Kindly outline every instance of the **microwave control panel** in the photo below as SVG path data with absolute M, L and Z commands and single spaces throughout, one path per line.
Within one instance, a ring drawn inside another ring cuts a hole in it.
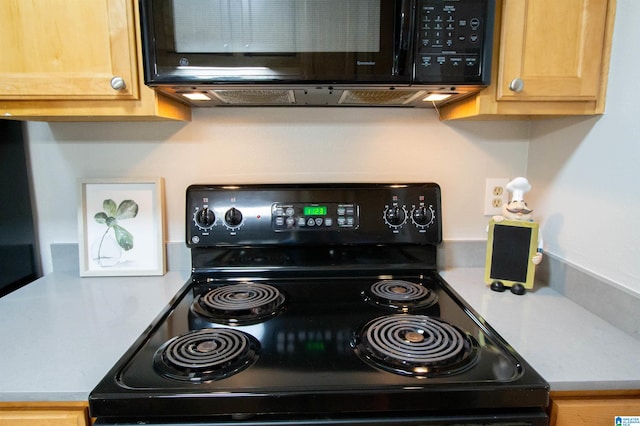
M 456 82 L 463 83 L 482 82 L 484 70 L 489 68 L 494 9 L 492 0 L 479 1 L 475 0 L 418 0 L 416 7 L 416 35 L 415 39 L 416 59 L 415 82 L 420 83 L 437 83 L 440 76 L 447 76 L 447 83 Z

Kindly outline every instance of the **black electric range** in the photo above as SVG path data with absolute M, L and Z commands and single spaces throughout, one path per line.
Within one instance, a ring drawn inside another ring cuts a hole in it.
M 89 395 L 90 413 L 101 424 L 250 425 L 275 425 L 279 424 L 390 425 L 478 424 L 547 425 L 548 384 L 439 276 L 436 266 L 436 245 L 441 242 L 442 224 L 439 186 L 435 184 L 379 185 L 375 184 L 305 185 L 190 186 L 187 191 L 187 242 L 192 254 L 192 278 Z

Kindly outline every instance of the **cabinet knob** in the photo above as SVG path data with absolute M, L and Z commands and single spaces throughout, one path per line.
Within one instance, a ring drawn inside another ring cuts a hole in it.
M 521 78 L 516 78 L 511 81 L 509 85 L 509 89 L 514 92 L 522 92 L 524 88 L 524 82 Z
M 118 91 L 126 88 L 126 84 L 123 78 L 116 76 L 111 79 L 110 84 L 113 89 Z

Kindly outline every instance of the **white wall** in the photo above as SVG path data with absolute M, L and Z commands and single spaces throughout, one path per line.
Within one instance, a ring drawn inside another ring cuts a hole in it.
M 444 238 L 450 240 L 486 240 L 487 218 L 482 215 L 485 177 L 512 177 L 526 173 L 529 122 L 479 122 L 441 123 L 433 110 L 310 108 L 273 108 L 195 109 L 192 123 L 28 123 L 29 148 L 33 171 L 41 250 L 45 274 L 51 271 L 49 246 L 53 243 L 77 242 L 77 177 L 139 177 L 160 176 L 165 179 L 166 200 L 167 240 L 173 242 L 184 241 L 184 190 L 190 183 L 367 182 L 431 181 L 443 186 Z
M 598 275 L 609 279 L 636 293 L 640 293 L 640 157 L 640 80 L 637 73 L 640 68 L 640 56 L 637 52 L 640 29 L 638 22 L 640 3 L 636 0 L 618 0 L 607 99 L 606 114 L 600 117 L 538 121 L 533 123 L 528 164 L 529 177 L 533 185 L 531 203 L 541 224 L 545 239 L 545 250 Z

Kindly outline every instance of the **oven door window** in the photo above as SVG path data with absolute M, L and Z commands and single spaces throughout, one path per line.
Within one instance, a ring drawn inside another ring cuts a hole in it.
M 152 1 L 143 1 L 143 28 L 152 33 L 144 37 L 146 51 L 153 62 L 157 75 L 151 77 L 160 83 L 163 78 L 194 81 L 269 82 L 299 80 L 320 82 L 409 80 L 406 52 L 407 36 L 410 30 L 408 0 L 398 0 L 170 0 Z

